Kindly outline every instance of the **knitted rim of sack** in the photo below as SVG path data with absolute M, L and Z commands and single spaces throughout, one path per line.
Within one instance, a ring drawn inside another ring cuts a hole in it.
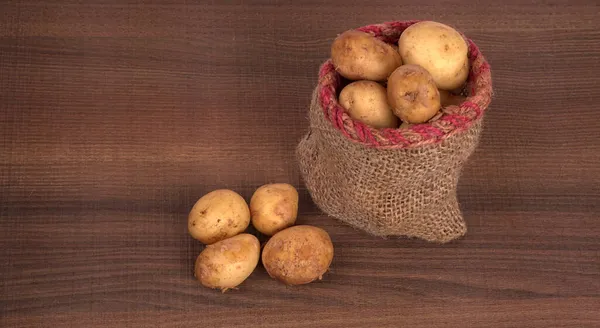
M 346 111 L 338 102 L 337 93 L 342 81 L 341 75 L 336 71 L 331 59 L 322 64 L 319 73 L 318 90 L 319 102 L 327 119 L 349 139 L 367 146 L 378 148 L 413 148 L 429 144 L 438 143 L 458 132 L 468 129 L 476 120 L 480 119 L 491 101 L 492 93 L 492 83 L 490 66 L 473 41 L 461 33 L 469 46 L 468 57 L 471 65 L 467 83 L 470 89 L 466 100 L 459 106 L 448 106 L 444 108 L 442 116 L 434 122 L 411 125 L 407 128 L 385 128 L 379 129 L 371 127 L 350 117 Z M 401 33 L 409 26 L 420 21 L 418 20 L 402 21 L 388 22 L 361 27 L 356 29 L 373 35 L 383 41 L 389 43 L 397 43 Z

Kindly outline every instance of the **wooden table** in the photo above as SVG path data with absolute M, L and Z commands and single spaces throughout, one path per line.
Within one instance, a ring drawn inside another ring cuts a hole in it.
M 600 327 L 600 10 L 596 1 L 429 1 L 265 1 L 97 1 L 6 1 L 0 4 L 0 327 L 563 327 Z M 322 214 L 311 200 L 300 179 L 293 151 L 307 127 L 307 110 L 319 65 L 327 58 L 331 40 L 343 30 L 378 22 L 409 19 L 431 19 L 454 25 L 476 41 L 492 66 L 495 96 L 487 115 L 482 142 L 465 169 L 459 185 L 459 198 L 470 232 L 461 240 L 445 245 L 395 238 L 384 240 L 366 235 Z M 334 263 L 323 281 L 299 287 L 286 287 L 269 278 L 261 265 L 238 290 L 224 294 L 201 287 L 192 275 L 193 263 L 203 246 L 187 235 L 187 212 L 201 195 L 216 188 L 232 188 L 248 199 L 256 187 L 269 182 L 290 182 L 299 188 L 301 198 L 299 223 L 319 225 L 330 233 L 336 248 Z

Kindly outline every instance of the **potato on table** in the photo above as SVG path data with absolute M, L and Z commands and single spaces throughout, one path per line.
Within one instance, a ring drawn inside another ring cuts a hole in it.
M 297 191 L 292 185 L 285 183 L 273 183 L 260 186 L 254 193 L 250 201 L 251 221 L 253 226 L 262 233 L 269 236 L 294 224 L 297 217 L 299 196 Z
M 306 284 L 321 278 L 327 271 L 333 259 L 334 250 L 333 245 L 328 233 L 324 230 L 317 227 L 306 225 L 298 225 L 286 229 L 279 232 L 272 237 L 263 248 L 262 261 L 265 268 L 270 276 L 288 285 L 295 285 Z
M 199 199 L 195 204 L 191 210 L 188 217 L 188 230 L 191 236 L 205 244 L 211 244 L 236 235 L 244 231 L 248 226 L 250 222 L 250 212 L 247 204 L 243 197 L 231 190 L 225 189 L 220 189 L 208 193 Z
M 260 255 L 260 243 L 256 237 L 247 233 L 243 233 L 207 246 L 196 259 L 194 275 L 203 286 L 215 289 L 220 289 L 224 292 L 229 289 L 235 288 L 248 278 L 256 267 L 258 263 Z

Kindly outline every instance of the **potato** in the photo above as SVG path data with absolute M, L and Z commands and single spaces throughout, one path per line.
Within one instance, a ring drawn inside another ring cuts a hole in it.
M 388 100 L 394 112 L 403 122 L 413 123 L 423 123 L 428 121 L 437 113 L 440 108 L 440 94 L 433 79 L 429 73 L 421 66 L 408 64 L 401 66 L 394 71 L 388 80 L 387 94 Z
M 282 282 L 288 285 L 295 285 L 306 284 L 321 278 L 327 271 L 333 259 L 334 250 L 332 242 L 327 232 L 320 228 L 307 225 L 298 225 L 286 229 L 279 232 L 272 237 L 263 248 L 262 259 L 263 264 L 269 276 Z
M 419 65 L 426 69 L 432 76 L 438 88 L 446 90 L 452 90 L 461 86 L 466 80 L 469 72 L 468 51 L 468 46 L 461 34 L 451 27 L 437 22 L 429 21 L 422 21 L 409 26 L 401 35 L 398 42 L 399 50 L 402 60 L 406 64 L 414 64 Z
M 254 227 L 263 234 L 270 236 L 281 230 L 293 225 L 297 217 L 299 196 L 297 191 L 292 185 L 285 183 L 274 183 L 264 185 L 258 188 L 254 193 L 250 201 L 251 221 Z
M 432 118 L 427 121 L 428 122 L 433 122 L 438 120 L 442 117 L 443 113 L 441 110 L 437 112 Z
M 211 244 L 243 232 L 248 226 L 250 222 L 250 213 L 249 208 L 244 198 L 232 190 L 224 189 L 220 189 L 208 193 L 199 199 L 195 204 L 191 210 L 188 217 L 188 229 L 191 236 L 205 244 Z
M 331 46 L 331 56 L 332 62 L 339 74 L 350 80 L 363 80 L 382 81 L 386 79 L 402 62 L 400 55 L 391 45 L 380 40 L 370 34 L 356 30 L 349 30 L 336 37 Z
M 256 267 L 258 263 L 260 255 L 260 245 L 259 241 L 255 236 L 246 233 L 242 233 L 207 246 L 199 255 L 196 260 L 194 275 L 203 286 L 215 289 L 220 289 L 224 292 L 230 289 L 235 288 L 247 279 Z
M 339 102 L 347 111 L 351 117 L 375 128 L 397 128 L 399 123 L 398 119 L 394 114 L 387 100 L 386 88 L 376 82 L 365 80 L 353 82 L 344 87 L 340 93 L 339 98 Z
M 465 101 L 467 101 L 465 97 L 460 95 L 456 95 L 446 90 L 440 90 L 442 89 L 438 90 L 440 94 L 440 98 L 441 106 L 444 107 L 454 105 L 454 106 L 458 106 Z

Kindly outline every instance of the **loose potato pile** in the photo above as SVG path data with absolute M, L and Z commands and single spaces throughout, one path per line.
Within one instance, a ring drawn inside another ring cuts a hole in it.
M 397 46 L 383 42 L 370 34 L 356 30 L 349 30 L 339 35 L 331 44 L 331 60 L 338 73 L 350 81 L 341 91 L 338 97 L 339 102 L 346 110 L 350 117 L 375 128 L 403 128 L 414 124 L 431 122 L 439 118 L 444 107 L 452 105 L 458 105 L 466 99 L 459 94 L 467 79 L 469 71 L 468 46 L 461 34 L 451 27 L 438 22 L 422 21 L 409 26 L 400 36 Z
M 265 245 L 262 255 L 262 262 L 269 276 L 288 285 L 296 285 L 305 284 L 321 278 L 327 271 L 333 259 L 333 244 L 327 232 L 323 229 L 307 225 L 294 226 L 297 216 L 299 199 L 297 190 L 291 184 L 281 183 L 261 185 L 252 195 L 249 205 L 242 196 L 231 190 L 221 189 L 210 192 L 201 197 L 192 208 L 188 217 L 188 231 L 191 236 L 207 245 L 196 259 L 194 275 L 203 286 L 224 291 L 236 288 L 248 278 L 258 265 L 261 252 L 260 242 L 256 236 L 245 232 L 251 222 L 255 229 L 266 236 L 272 236 Z

